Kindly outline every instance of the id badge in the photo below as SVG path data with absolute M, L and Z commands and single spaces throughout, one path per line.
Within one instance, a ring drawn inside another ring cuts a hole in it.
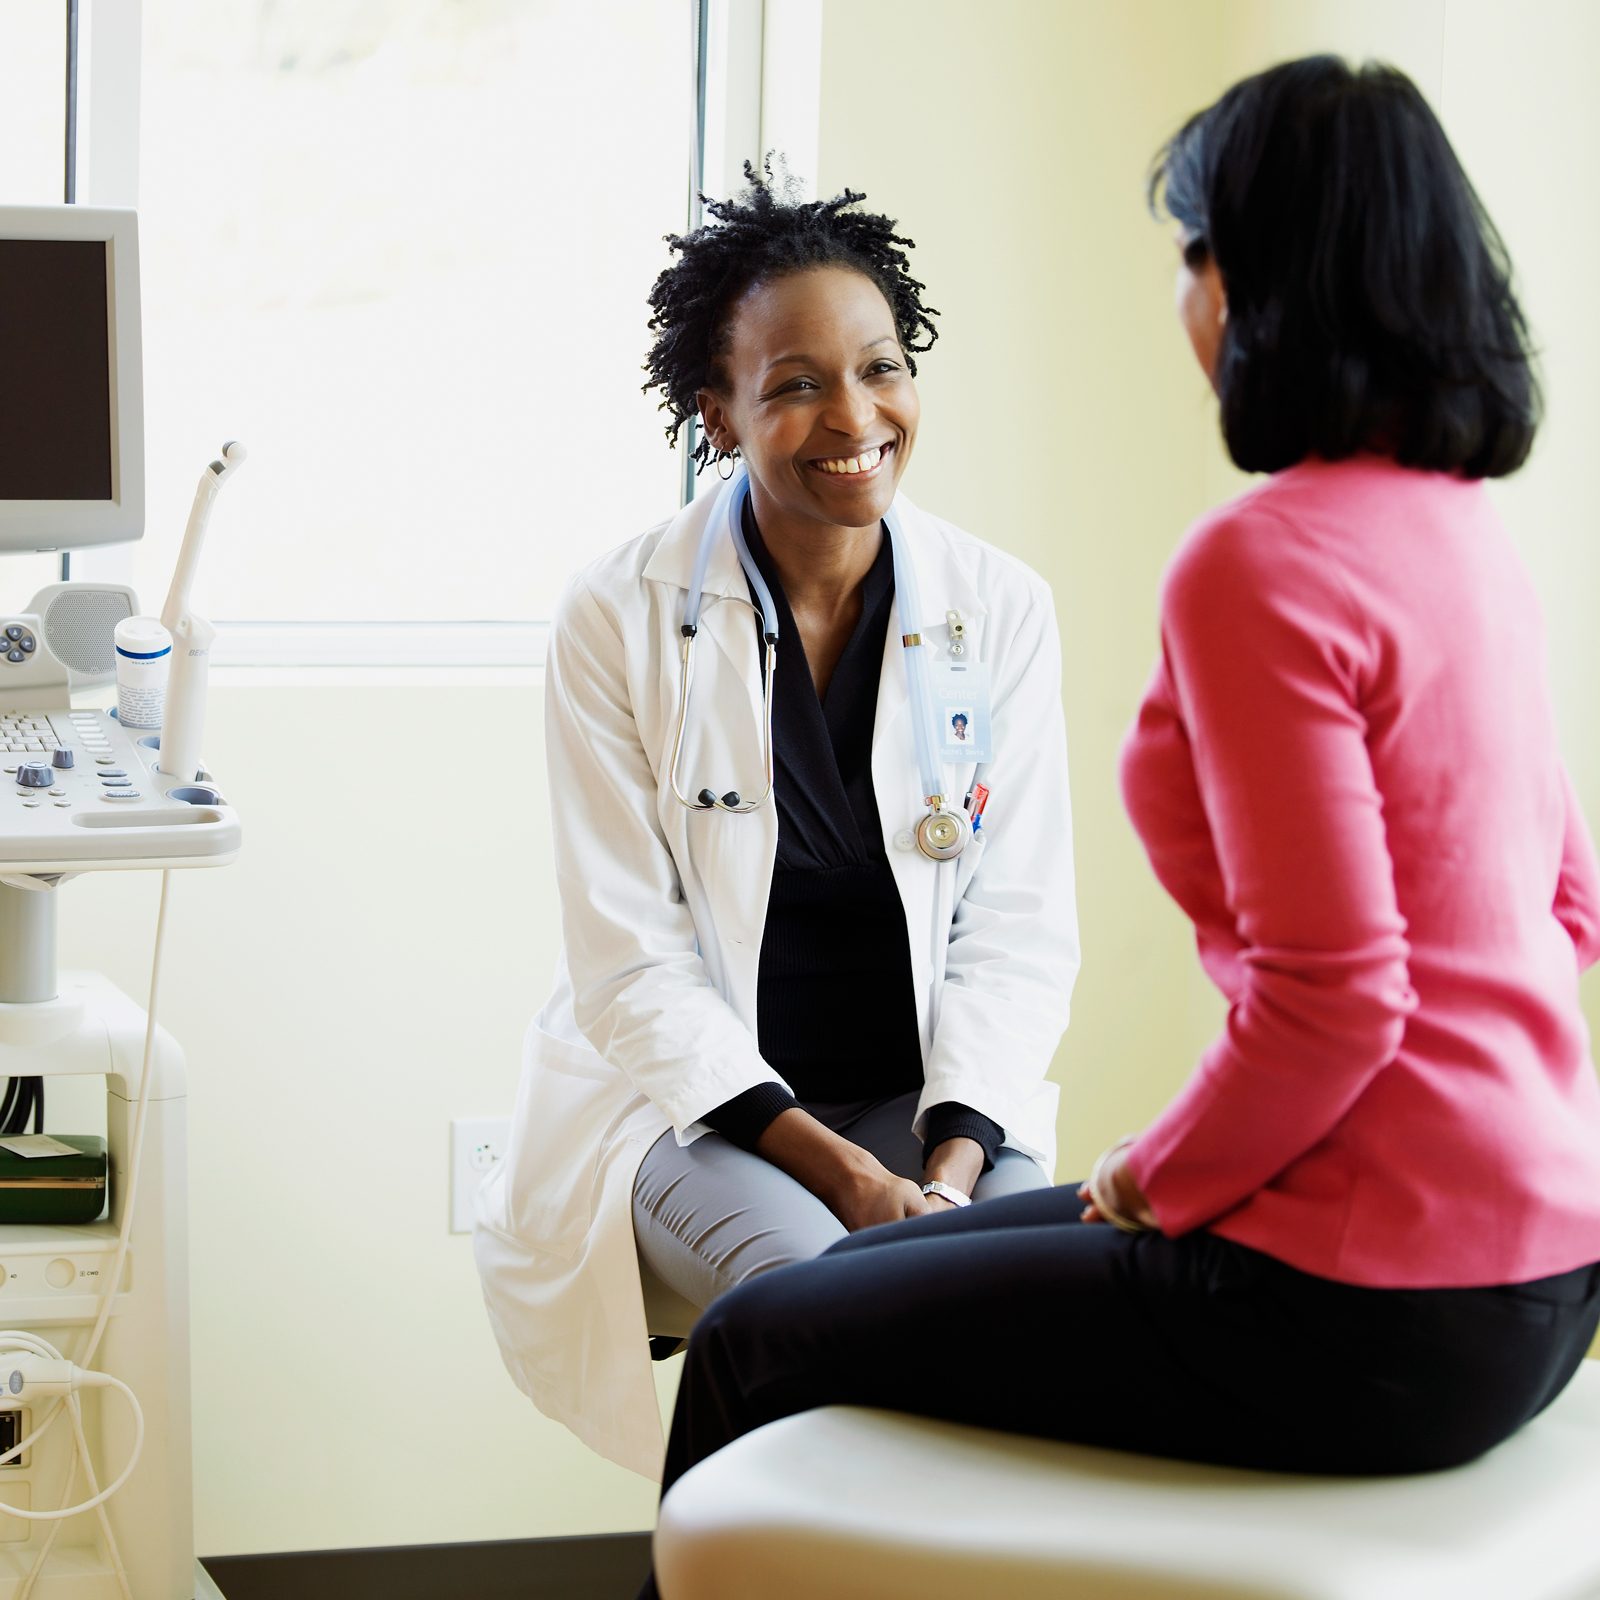
M 993 760 L 989 667 L 986 663 L 946 663 L 934 664 L 932 671 L 938 754 L 943 761 L 955 763 L 984 763 Z

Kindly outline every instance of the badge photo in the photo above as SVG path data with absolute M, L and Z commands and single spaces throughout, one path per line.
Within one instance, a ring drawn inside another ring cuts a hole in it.
M 940 733 L 940 758 L 952 762 L 983 763 L 992 759 L 989 675 L 986 663 L 940 663 L 933 670 L 934 695 L 938 708 L 937 720 Z

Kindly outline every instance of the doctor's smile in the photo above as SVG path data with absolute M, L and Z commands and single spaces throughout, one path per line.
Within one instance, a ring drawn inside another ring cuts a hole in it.
M 893 449 L 893 442 L 889 441 L 880 446 L 874 446 L 848 457 L 838 457 L 816 460 L 810 463 L 814 469 L 832 475 L 847 475 L 868 478 L 876 472 Z

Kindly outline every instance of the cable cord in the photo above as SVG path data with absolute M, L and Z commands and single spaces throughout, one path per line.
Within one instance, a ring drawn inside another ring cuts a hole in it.
M 98 1486 L 88 1445 L 83 1429 L 81 1405 L 75 1393 L 66 1400 L 78 1449 L 70 1464 L 63 1500 L 70 1500 L 75 1488 L 76 1475 L 81 1462 L 92 1494 L 98 1496 Z M 134 1600 L 119 1547 L 103 1501 L 94 1505 L 94 1513 L 106 1544 L 108 1557 L 123 1600 Z M 59 1519 L 51 1521 L 43 1544 L 18 1594 L 18 1600 L 28 1600 L 47 1560 L 63 1521 Z
M 133 1600 L 117 1542 L 103 1504 L 125 1484 L 137 1464 L 144 1440 L 144 1414 L 131 1388 L 106 1374 L 94 1375 L 106 1386 L 121 1389 L 135 1412 L 135 1440 L 132 1456 L 122 1474 L 104 1492 L 97 1489 L 91 1456 L 81 1426 L 81 1408 L 75 1393 L 56 1403 L 29 1436 L 0 1458 L 0 1465 L 20 1458 L 55 1422 L 65 1405 L 72 1419 L 78 1448 L 63 1497 L 64 1508 L 49 1512 L 22 1512 L 0 1502 L 5 1512 L 30 1520 L 48 1520 L 52 1525 L 15 1600 L 28 1600 L 52 1549 L 63 1519 L 94 1508 L 124 1600 Z M 125 1269 L 139 1191 L 146 1123 L 152 1087 L 160 980 L 165 936 L 171 869 L 162 872 L 148 1000 L 146 1032 L 129 1151 L 128 1169 L 116 1250 L 102 1289 L 97 1318 L 75 1364 L 88 1370 L 103 1337 Z M 93 1497 L 78 1506 L 69 1507 L 80 1461 Z M 27 1333 L 0 1332 L 0 1349 L 10 1340 L 28 1340 L 44 1347 L 44 1342 Z M 50 1357 L 60 1360 L 59 1353 L 49 1350 Z
M 43 1079 L 36 1077 L 9 1078 L 4 1099 L 0 1103 L 0 1137 L 26 1133 L 30 1119 L 34 1120 L 36 1132 L 43 1132 L 44 1108 Z
M 134 1418 L 135 1434 L 130 1458 L 117 1478 L 103 1490 L 92 1491 L 92 1497 L 80 1503 L 50 1510 L 25 1510 L 9 1504 L 3 1508 L 6 1515 L 33 1521 L 57 1521 L 81 1514 L 102 1505 L 129 1480 L 141 1456 L 145 1434 L 145 1421 L 142 1408 L 130 1387 L 117 1378 L 105 1373 L 85 1373 L 84 1378 L 95 1380 L 86 1386 L 114 1388 L 128 1400 Z M 57 1348 L 41 1338 L 15 1330 L 0 1331 L 0 1351 L 22 1351 L 56 1361 L 65 1360 Z M 64 1398 L 51 1413 L 53 1417 L 65 1405 L 76 1422 L 82 1421 L 76 1393 Z M 87 1442 L 78 1426 L 81 1460 L 92 1487 L 94 1482 L 92 1462 L 87 1451 Z M 68 1481 L 69 1500 L 76 1468 Z

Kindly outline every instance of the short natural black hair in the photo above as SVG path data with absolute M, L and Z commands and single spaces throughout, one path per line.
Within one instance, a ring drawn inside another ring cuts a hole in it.
M 1283 64 L 1244 80 L 1186 123 L 1154 159 L 1147 197 L 1185 229 L 1192 266 L 1214 257 L 1225 286 L 1228 312 L 1215 372 L 1224 434 L 1232 459 L 1246 471 L 1275 471 L 1314 454 L 1331 460 L 1374 449 L 1407 465 L 1479 478 L 1509 475 L 1526 461 L 1539 420 L 1539 388 L 1505 247 L 1426 100 L 1405 74 L 1376 62 L 1354 69 L 1334 56 L 1316 56 Z
M 685 235 L 667 235 L 667 242 L 680 258 L 662 272 L 651 289 L 649 329 L 656 335 L 645 365 L 650 378 L 644 388 L 661 390 L 669 444 L 675 444 L 683 424 L 698 413 L 697 393 L 719 383 L 718 363 L 725 350 L 729 309 L 750 287 L 797 272 L 825 266 L 841 266 L 861 272 L 884 293 L 912 376 L 917 370 L 913 352 L 927 351 L 939 336 L 931 319 L 940 314 L 921 300 L 925 285 L 910 275 L 906 252 L 915 242 L 896 233 L 897 222 L 885 215 L 854 209 L 866 196 L 848 189 L 831 199 L 810 201 L 799 198 L 793 180 L 768 157 L 760 170 L 745 162 L 746 189 L 736 199 L 701 199 L 713 220 Z M 702 468 L 721 453 L 702 437 L 693 455 Z

